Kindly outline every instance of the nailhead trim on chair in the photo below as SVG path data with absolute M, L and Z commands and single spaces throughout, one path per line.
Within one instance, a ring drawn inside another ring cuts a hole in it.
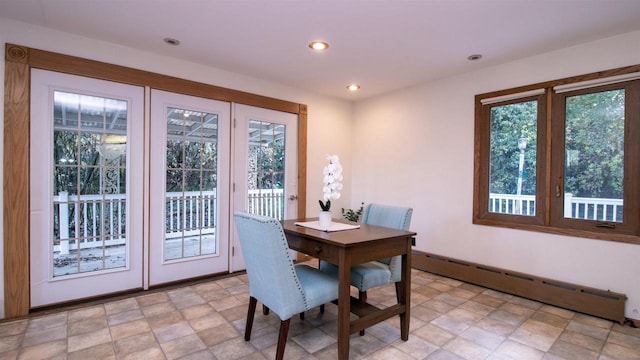
M 294 266 L 291 265 L 290 270 L 293 274 L 295 281 L 296 286 L 301 294 L 305 309 L 309 308 L 307 301 L 305 292 L 304 292 L 300 283 Z M 270 218 L 264 221 L 258 219 L 256 220 L 265 223 L 274 223 L 279 225 L 278 221 L 274 218 Z M 281 236 L 281 240 L 284 245 L 288 248 L 288 243 L 285 236 Z M 292 263 L 290 254 L 287 250 L 287 258 L 292 265 Z M 239 215 L 247 219 L 252 219 L 245 216 Z

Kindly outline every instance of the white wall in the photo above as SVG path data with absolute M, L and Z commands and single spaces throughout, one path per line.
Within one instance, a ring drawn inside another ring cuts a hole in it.
M 638 32 L 562 50 L 450 78 L 361 102 L 355 105 L 242 75 L 120 46 L 29 25 L 0 18 L 0 43 L 3 49 L 6 42 L 122 65 L 296 102 L 308 104 L 307 214 L 314 217 L 318 210 L 317 201 L 321 196 L 321 171 L 326 163 L 324 154 L 339 154 L 345 170 L 345 190 L 342 198 L 333 205 L 334 217 L 344 207 L 357 207 L 363 201 L 408 204 L 414 207 L 412 229 L 418 232 L 417 249 L 486 264 L 628 294 L 626 316 L 640 320 L 640 314 L 632 312 L 640 307 L 640 246 L 619 243 L 473 225 L 471 221 L 473 181 L 473 102 L 475 94 L 622 66 L 640 63 L 640 36 Z M 0 289 L 4 289 L 3 280 L 2 247 L 0 245 Z M 4 295 L 0 290 L 0 318 L 4 317 Z M 0 71 L 0 83 L 4 83 L 4 71 Z M 4 115 L 3 102 L 0 102 L 0 114 Z M 4 70 L 4 49 L 0 66 Z
M 5 43 L 11 43 L 135 68 L 262 95 L 308 105 L 308 139 L 307 168 L 308 180 L 307 184 L 308 198 L 306 211 L 309 216 L 315 216 L 320 209 L 316 201 L 322 197 L 322 187 L 321 183 L 322 169 L 327 163 L 324 155 L 328 153 L 338 154 L 345 167 L 345 173 L 349 174 L 350 148 L 352 106 L 349 102 L 321 96 L 274 83 L 201 65 L 100 41 L 38 27 L 6 19 L 0 17 L 0 44 L 2 48 L 2 58 L 0 62 L 0 84 L 4 84 L 4 53 Z M 340 207 L 346 206 L 350 188 L 347 177 L 342 199 L 335 201 L 333 207 L 334 215 L 339 216 Z M 4 283 L 3 246 L 0 246 L 0 288 L 4 290 Z M 0 319 L 4 317 L 4 292 L 0 290 Z M 0 132 L 4 123 L 4 100 L 0 104 Z M 4 86 L 0 90 L 0 98 L 4 99 Z M 0 212 L 0 238 L 3 217 Z M 0 146 L 0 156 L 4 156 L 2 146 Z M 0 191 L 0 204 L 4 195 Z M 2 169 L 0 169 L 0 183 L 2 180 Z M 4 244 L 3 238 L 0 245 Z
M 415 209 L 411 229 L 418 233 L 416 249 L 460 259 L 626 294 L 626 316 L 640 320 L 640 246 L 622 243 L 476 225 L 472 225 L 472 210 L 474 143 L 474 95 L 481 93 L 640 63 L 640 31 L 624 35 L 561 50 L 441 80 L 357 103 L 354 110 L 354 132 L 352 204 L 374 201 L 410 205 Z

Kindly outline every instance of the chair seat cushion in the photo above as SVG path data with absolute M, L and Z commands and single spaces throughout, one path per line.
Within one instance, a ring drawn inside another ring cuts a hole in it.
M 373 261 L 367 263 L 355 265 L 351 267 L 351 285 L 357 287 L 359 291 L 364 292 L 371 288 L 388 284 L 392 282 L 391 273 L 388 265 L 377 261 Z M 338 275 L 338 267 L 325 261 L 320 261 L 320 269 L 328 273 Z
M 337 276 L 323 272 L 316 268 L 303 264 L 295 265 L 295 269 L 305 297 L 306 310 L 308 310 L 315 307 L 332 301 L 338 299 L 338 281 Z

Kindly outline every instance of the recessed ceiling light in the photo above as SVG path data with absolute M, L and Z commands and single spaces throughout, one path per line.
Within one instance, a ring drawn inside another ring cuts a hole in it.
M 354 92 L 360 89 L 360 85 L 356 84 L 351 84 L 346 87 L 346 88 L 350 91 Z
M 326 50 L 329 48 L 329 44 L 327 42 L 321 41 L 313 41 L 309 43 L 309 47 L 314 50 L 321 51 Z
M 467 60 L 468 59 L 470 61 L 476 61 L 481 59 L 482 57 L 482 55 L 480 54 L 475 54 L 468 56 Z
M 166 37 L 168 38 L 164 38 L 163 41 L 168 44 L 174 46 L 176 46 L 180 44 L 180 41 L 176 39 Z

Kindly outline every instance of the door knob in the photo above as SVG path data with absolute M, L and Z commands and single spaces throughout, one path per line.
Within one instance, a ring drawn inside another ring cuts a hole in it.
M 294 201 L 295 199 L 296 201 L 298 197 L 296 196 L 298 195 L 290 195 L 289 200 Z

